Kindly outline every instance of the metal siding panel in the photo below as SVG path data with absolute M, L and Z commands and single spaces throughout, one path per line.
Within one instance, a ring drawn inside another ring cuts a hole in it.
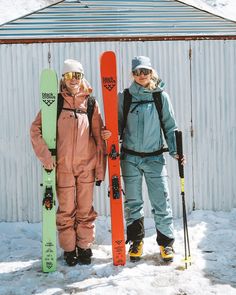
M 194 191 L 197 209 L 225 210 L 229 210 L 235 207 L 235 198 L 236 194 L 235 177 L 234 172 L 236 164 L 235 152 L 236 148 L 236 130 L 235 115 L 236 105 L 235 100 L 236 86 L 235 82 L 236 78 L 236 42 L 220 41 L 200 41 L 198 42 L 191 42 L 193 55 L 192 68 L 193 117 L 193 125 L 194 129 L 193 146 Z
M 3 97 L 0 101 L 2 113 L 1 143 L 0 147 L 1 155 L 1 207 L 1 213 L 0 220 L 13 221 L 20 221 L 24 220 L 37 221 L 41 219 L 39 212 L 41 201 L 38 191 L 39 185 L 39 171 L 36 167 L 36 160 L 30 145 L 29 130 L 31 122 L 36 114 L 36 110 L 35 105 L 39 110 L 38 93 L 38 83 L 40 70 L 44 65 L 39 63 L 45 59 L 40 58 L 44 51 L 43 48 L 48 46 L 26 45 L 9 45 L 5 46 L 0 46 L 0 63 L 1 89 L 3 89 Z
M 39 184 L 41 180 L 41 170 L 39 162 L 35 157 L 30 143 L 29 132 L 30 125 L 39 109 L 39 76 L 42 69 L 48 66 L 48 53 L 50 47 L 51 59 L 51 66 L 60 74 L 64 58 L 78 58 L 85 67 L 86 77 L 94 89 L 94 93 L 98 100 L 103 111 L 99 70 L 99 55 L 105 50 L 113 50 L 117 53 L 118 69 L 118 89 L 121 90 L 132 82 L 129 75 L 132 56 L 141 54 L 150 56 L 157 71 L 166 84 L 166 91 L 170 94 L 179 127 L 184 132 L 184 150 L 187 157 L 187 161 L 185 177 L 186 181 L 186 198 L 189 212 L 192 208 L 193 198 L 198 209 L 207 209 L 226 210 L 236 205 L 235 198 L 234 172 L 235 162 L 234 151 L 236 150 L 235 101 L 234 96 L 236 75 L 235 71 L 236 51 L 235 41 L 196 41 L 191 43 L 193 53 L 192 64 L 192 88 L 190 88 L 190 65 L 188 57 L 190 42 L 186 41 L 160 42 L 149 42 L 61 43 L 21 45 L 0 45 L 0 85 L 4 99 L 0 100 L 2 112 L 2 126 L 0 136 L 0 190 L 2 195 L 0 203 L 0 220 L 13 221 L 28 220 L 32 222 L 41 220 L 41 197 Z M 182 213 L 177 163 L 167 155 L 167 164 L 174 217 L 179 217 Z M 106 175 L 106 180 L 101 187 L 95 189 L 95 207 L 100 215 L 109 215 L 110 207 L 107 196 L 108 180 Z M 145 216 L 151 216 L 151 210 L 147 195 L 146 185 L 144 187 Z M 193 115 L 194 138 L 190 137 L 191 111 Z M 9 77 L 12 77 L 10 86 L 6 88 L 9 83 Z M 191 109 L 191 99 L 194 103 Z M 223 155 L 223 160 L 219 161 Z

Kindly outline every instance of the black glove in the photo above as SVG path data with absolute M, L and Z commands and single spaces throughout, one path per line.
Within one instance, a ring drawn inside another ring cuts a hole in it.
M 98 180 L 95 182 L 96 186 L 100 186 L 102 181 L 103 180 Z

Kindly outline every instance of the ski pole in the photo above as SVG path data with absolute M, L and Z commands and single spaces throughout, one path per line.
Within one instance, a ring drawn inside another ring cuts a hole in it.
M 185 264 L 185 269 L 187 269 L 187 266 L 188 262 L 191 266 L 191 260 L 190 247 L 188 231 L 187 218 L 186 207 L 185 202 L 185 198 L 184 179 L 184 167 L 181 163 L 181 162 L 183 158 L 183 152 L 182 135 L 182 131 L 175 131 L 177 150 L 177 154 L 179 155 L 178 164 L 180 180 L 181 190 L 182 201 L 183 219 L 184 240 L 185 258 L 184 260 Z

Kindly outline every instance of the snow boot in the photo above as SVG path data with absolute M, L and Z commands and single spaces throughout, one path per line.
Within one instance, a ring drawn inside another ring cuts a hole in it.
M 139 261 L 143 252 L 143 239 L 145 234 L 144 227 L 144 218 L 142 217 L 133 222 L 133 223 L 127 226 L 127 237 L 126 244 L 129 243 L 130 243 L 130 247 L 128 252 L 130 259 L 131 262 Z
M 128 252 L 130 259 L 131 262 L 135 262 L 139 261 L 143 253 L 143 240 L 139 241 L 131 241 L 131 244 Z
M 77 253 L 78 263 L 80 264 L 84 264 L 86 265 L 91 264 L 91 258 L 93 254 L 91 249 L 90 248 L 86 249 L 83 249 L 77 246 Z
M 68 266 L 75 266 L 78 262 L 78 258 L 76 254 L 76 250 L 72 250 L 74 251 L 66 252 L 65 250 L 64 255 L 64 259 L 66 262 Z
M 160 246 L 160 251 L 161 259 L 162 257 L 163 261 L 168 262 L 172 262 L 174 258 L 174 252 L 173 247 L 169 246 L 163 247 L 165 246 Z

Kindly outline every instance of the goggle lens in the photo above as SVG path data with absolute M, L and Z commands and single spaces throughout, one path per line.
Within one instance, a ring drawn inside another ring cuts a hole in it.
M 83 78 L 83 73 L 77 72 L 68 72 L 63 75 L 65 80 L 71 80 L 74 76 L 76 80 L 77 78 L 78 80 Z
M 143 72 L 144 75 L 147 75 L 151 73 L 151 70 L 149 69 L 143 68 L 139 68 L 141 69 L 138 69 L 134 71 L 133 70 L 133 74 L 136 76 L 140 76 Z

